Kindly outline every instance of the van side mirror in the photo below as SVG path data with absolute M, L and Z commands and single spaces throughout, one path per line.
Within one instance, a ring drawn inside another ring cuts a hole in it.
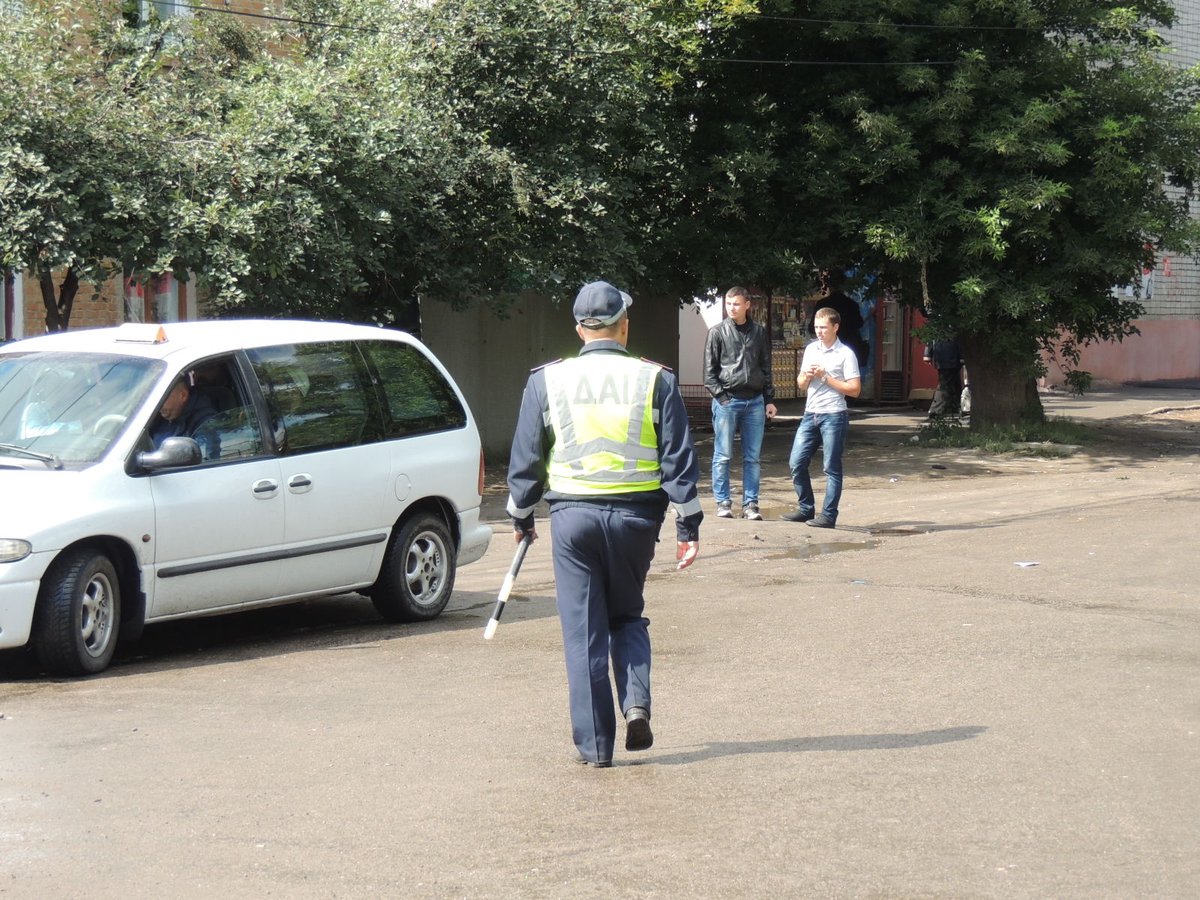
M 138 453 L 136 459 L 139 468 L 146 471 L 193 466 L 201 462 L 202 454 L 199 445 L 193 438 L 177 436 L 166 438 L 157 450 Z

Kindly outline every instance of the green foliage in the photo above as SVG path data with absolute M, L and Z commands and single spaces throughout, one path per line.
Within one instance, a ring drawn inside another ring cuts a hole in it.
M 1065 382 L 1071 395 L 1076 396 L 1081 396 L 1091 389 L 1093 381 L 1093 377 L 1091 373 L 1083 370 L 1074 369 L 1067 372 L 1065 376 Z
M 1200 235 L 1188 211 L 1200 157 L 1197 77 L 1160 54 L 1163 43 L 1155 29 L 1175 18 L 1170 4 L 1148 0 L 1132 3 L 947 0 L 778 0 L 761 4 L 770 17 L 746 17 L 714 39 L 713 57 L 776 60 L 778 66 L 723 66 L 708 73 L 695 98 L 699 134 L 688 169 L 695 174 L 697 197 L 705 184 L 716 185 L 693 216 L 715 226 L 693 236 L 687 222 L 678 230 L 680 242 L 701 251 L 687 258 L 697 279 L 725 276 L 787 290 L 813 270 L 858 263 L 881 274 L 903 302 L 923 308 L 939 333 L 961 337 L 972 376 L 990 369 L 989 385 L 1009 384 L 977 395 L 974 422 L 1011 421 L 1024 409 L 1020 389 L 1038 352 L 1066 336 L 1073 344 L 1124 337 L 1141 308 L 1113 288 L 1128 285 L 1162 248 L 1194 254 Z
M 1157 28 L 1173 20 L 1171 5 L 1157 0 L 756 0 L 445 0 L 424 4 L 383 0 L 292 0 L 276 24 L 198 10 L 182 21 L 142 23 L 124 0 L 48 0 L 0 21 L 0 265 L 95 279 L 109 272 L 196 274 L 222 312 L 327 316 L 404 324 L 420 295 L 461 305 L 482 298 L 499 310 L 522 290 L 558 295 L 592 276 L 612 277 L 652 295 L 688 298 L 733 281 L 801 294 L 821 270 L 856 264 L 931 316 L 930 333 L 959 336 L 976 391 L 973 424 L 1014 420 L 1038 404 L 1026 389 L 1040 350 L 1065 338 L 1059 352 L 1070 362 L 1084 342 L 1124 337 L 1141 308 L 1118 291 L 1162 248 L 1194 253 L 1200 238 L 1189 212 L 1200 145 L 1200 81 L 1162 56 Z
M 646 272 L 642 248 L 674 213 L 669 181 L 680 166 L 679 146 L 686 129 L 670 103 L 699 49 L 695 19 L 708 4 L 681 3 L 665 11 L 652 3 L 453 0 L 436 4 L 302 0 L 285 10 L 299 19 L 264 32 L 263 23 L 196 11 L 181 24 L 139 21 L 133 6 L 104 0 L 46 4 L 22 27 L 0 24 L 7 92 L 0 105 L 15 121 L 0 147 L 5 220 L 0 226 L 0 263 L 36 271 L 73 266 L 85 280 L 120 270 L 137 275 L 194 272 L 220 312 L 275 315 L 296 314 L 407 323 L 420 294 L 458 304 L 481 298 L 500 308 L 519 291 L 551 292 L 600 274 L 630 282 Z

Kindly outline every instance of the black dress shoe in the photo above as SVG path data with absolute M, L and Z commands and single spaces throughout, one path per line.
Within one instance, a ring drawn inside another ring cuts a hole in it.
M 815 514 L 810 512 L 804 512 L 798 508 L 781 515 L 781 520 L 792 522 L 807 522 L 813 519 Z
M 835 522 L 823 514 L 815 518 L 814 518 L 807 522 L 810 527 L 823 528 L 827 528 L 831 529 L 835 528 Z
M 650 724 L 650 716 L 648 710 L 642 707 L 631 707 L 625 714 L 627 726 L 626 742 L 625 746 L 627 751 L 638 751 L 650 749 L 653 744 L 653 736 Z

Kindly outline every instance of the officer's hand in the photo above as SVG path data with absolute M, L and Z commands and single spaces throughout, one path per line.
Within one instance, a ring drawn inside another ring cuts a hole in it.
M 530 538 L 531 542 L 537 539 L 534 516 L 532 513 L 521 519 L 513 519 L 514 536 L 515 542 L 520 543 L 527 534 Z
M 679 541 L 677 544 L 677 570 L 685 569 L 693 563 L 698 555 L 699 541 Z

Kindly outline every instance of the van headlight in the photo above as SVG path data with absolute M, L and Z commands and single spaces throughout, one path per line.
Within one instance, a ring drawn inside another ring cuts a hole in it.
M 32 550 L 32 546 L 28 541 L 16 539 L 0 539 L 0 563 L 20 561 L 31 554 Z

